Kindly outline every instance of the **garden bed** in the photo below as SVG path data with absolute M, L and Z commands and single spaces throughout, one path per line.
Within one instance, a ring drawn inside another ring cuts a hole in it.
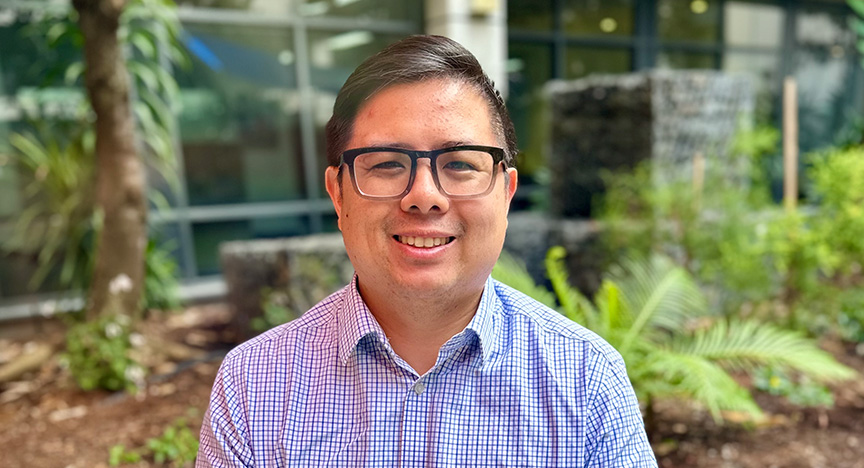
M 42 468 L 85 468 L 108 467 L 110 447 L 122 445 L 129 449 L 143 446 L 180 418 L 185 418 L 191 431 L 197 433 L 219 363 L 227 348 L 226 325 L 230 320 L 225 306 L 192 307 L 182 314 L 168 317 L 155 317 L 147 322 L 144 333 L 162 340 L 161 349 L 174 348 L 149 378 L 147 390 L 134 397 L 120 392 L 81 392 L 52 359 L 39 370 L 0 388 L 0 451 L 3 455 L 3 466 Z M 673 401 L 657 402 L 657 431 L 652 438 L 662 468 L 682 467 L 789 467 L 864 468 L 864 380 L 860 377 L 835 388 L 836 405 L 831 409 L 801 409 L 778 397 L 757 393 L 757 401 L 766 411 L 766 420 L 758 424 L 715 424 L 706 412 Z M 864 359 L 853 347 L 829 340 L 822 345 L 843 362 L 864 374 Z M 21 344 L 6 340 L 0 346 L 7 351 Z M 146 461 L 123 466 L 165 466 Z M 48 342 L 59 337 L 44 336 L 39 340 Z

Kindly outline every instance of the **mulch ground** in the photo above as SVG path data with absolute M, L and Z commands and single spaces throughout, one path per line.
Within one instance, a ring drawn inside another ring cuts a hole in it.
M 146 390 L 134 396 L 121 393 L 80 391 L 54 358 L 17 381 L 0 385 L 0 465 L 10 467 L 107 468 L 110 447 L 120 444 L 130 448 L 143 446 L 149 438 L 156 437 L 178 418 L 186 418 L 192 430 L 197 433 L 219 363 L 228 347 L 227 324 L 230 318 L 224 304 L 193 307 L 178 315 L 151 317 L 144 326 L 144 335 L 155 345 L 146 351 L 152 371 Z M 864 468 L 864 381 L 863 377 L 835 388 L 835 406 L 830 409 L 801 409 L 780 398 L 756 393 L 756 399 L 769 417 L 761 425 L 715 424 L 707 413 L 679 402 L 660 402 L 657 406 L 657 430 L 651 437 L 661 467 L 756 468 L 785 467 Z M 33 346 L 26 341 L 59 341 L 54 335 L 30 340 L 0 339 L 0 363 Z M 826 348 L 864 376 L 864 359 L 853 347 L 826 342 Z M 146 460 L 132 466 L 145 467 L 165 466 Z

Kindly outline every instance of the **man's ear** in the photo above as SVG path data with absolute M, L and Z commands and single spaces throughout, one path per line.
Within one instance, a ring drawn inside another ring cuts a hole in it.
M 515 194 L 518 184 L 518 171 L 514 168 L 507 168 L 505 176 L 506 188 L 505 186 L 506 194 L 507 211 L 509 214 L 509 209 L 513 198 Z
M 325 172 L 325 186 L 336 212 L 339 229 L 341 230 L 342 212 L 342 191 L 339 179 L 340 173 L 339 167 L 328 166 Z

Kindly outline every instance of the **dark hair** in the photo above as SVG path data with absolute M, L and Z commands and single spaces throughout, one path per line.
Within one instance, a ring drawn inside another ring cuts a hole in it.
M 439 78 L 448 78 L 463 82 L 474 87 L 487 100 L 492 118 L 493 129 L 504 145 L 506 164 L 513 167 L 517 151 L 515 131 L 501 96 L 485 73 L 474 55 L 458 43 L 446 37 L 430 35 L 414 35 L 395 43 L 367 59 L 351 74 L 337 95 L 332 116 L 326 125 L 325 134 L 326 152 L 329 166 L 339 166 L 341 154 L 351 136 L 355 119 L 359 110 L 366 101 L 378 92 L 391 85 L 413 83 Z

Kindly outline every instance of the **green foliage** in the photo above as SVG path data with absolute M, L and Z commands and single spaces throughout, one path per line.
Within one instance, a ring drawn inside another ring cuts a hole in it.
M 287 322 L 299 316 L 300 312 L 295 311 L 290 305 L 287 295 L 283 292 L 276 291 L 270 288 L 264 288 L 262 291 L 262 316 L 253 318 L 250 323 L 250 327 L 256 331 L 262 332 Z
M 502 282 L 528 295 L 538 301 L 551 308 L 556 308 L 555 295 L 544 287 L 536 285 L 525 269 L 524 265 L 506 252 L 503 252 L 494 266 L 492 272 L 492 276 Z
M 627 254 L 645 256 L 658 252 L 671 257 L 697 279 L 713 307 L 731 316 L 745 316 L 755 310 L 792 328 L 815 332 L 833 331 L 843 337 L 856 335 L 844 330 L 841 322 L 857 314 L 837 307 L 836 297 L 825 297 L 824 291 L 840 292 L 864 286 L 862 271 L 864 264 L 864 147 L 851 147 L 810 155 L 804 178 L 811 181 L 808 206 L 790 213 L 770 203 L 766 157 L 776 150 L 778 133 L 768 127 L 739 134 L 732 146 L 732 166 L 741 161 L 750 168 L 743 179 L 725 175 L 722 168 L 707 169 L 703 191 L 694 186 L 689 176 L 659 183 L 653 179 L 649 167 L 639 167 L 634 173 L 609 176 L 609 190 L 598 211 L 608 231 L 605 240 L 613 258 Z
M 799 406 L 810 407 L 818 406 L 825 407 L 833 407 L 834 399 L 831 392 L 826 386 L 813 382 L 805 376 L 795 379 L 782 370 L 772 366 L 766 366 L 758 369 L 753 376 L 754 388 L 771 394 L 785 397 L 792 403 Z
M 810 172 L 816 197 L 819 201 L 819 211 L 814 217 L 814 230 L 822 241 L 826 243 L 826 255 L 830 255 L 825 265 L 828 269 L 827 273 L 839 273 L 848 275 L 855 270 L 859 270 L 864 262 L 864 147 L 855 147 L 844 150 L 834 150 L 815 156 Z
M 750 320 L 729 320 L 711 316 L 699 287 L 686 271 L 667 258 L 655 256 L 648 261 L 627 260 L 612 270 L 591 302 L 570 285 L 563 261 L 566 251 L 556 246 L 547 253 L 546 269 L 563 314 L 579 322 L 602 337 L 620 352 L 627 366 L 629 376 L 640 399 L 649 402 L 656 397 L 670 397 L 693 400 L 706 406 L 715 418 L 719 418 L 722 410 L 736 410 L 760 414 L 748 391 L 733 379 L 730 372 L 752 372 L 760 366 L 769 365 L 808 376 L 818 382 L 849 378 L 853 373 L 799 334 Z M 522 267 L 495 277 L 499 279 L 525 276 L 511 284 L 527 284 L 530 280 Z M 499 269 L 512 267 L 513 261 L 508 259 Z M 529 294 L 538 288 L 526 288 Z
M 142 458 L 141 454 L 138 451 L 126 449 L 125 445 L 119 444 L 111 447 L 109 451 L 109 466 L 115 467 L 124 464 L 131 464 L 140 462 Z
M 130 357 L 133 337 L 129 320 L 121 315 L 116 317 L 106 317 L 95 321 L 74 323 L 69 326 L 66 335 L 66 350 L 62 357 L 63 361 L 81 389 L 86 390 L 103 389 L 113 391 L 123 390 L 134 392 L 143 385 L 146 370 Z
M 193 433 L 185 419 L 180 418 L 165 430 L 162 435 L 156 438 L 152 438 L 147 441 L 147 449 L 152 453 L 154 461 L 157 463 L 171 462 L 176 466 L 194 462 L 197 454 L 199 443 L 197 435 Z
M 181 307 L 179 296 L 177 274 L 178 267 L 167 246 L 160 247 L 155 240 L 149 239 L 145 254 L 145 270 L 144 303 L 144 309 L 175 310 Z
M 13 133 L 10 137 L 15 163 L 25 183 L 24 196 L 25 206 L 15 223 L 12 236 L 1 247 L 7 251 L 36 256 L 38 267 L 29 285 L 34 291 L 52 278 L 58 288 L 85 290 L 89 285 L 93 263 L 94 244 L 100 225 L 93 189 L 96 184 L 95 138 L 90 121 L 89 109 L 82 107 L 73 123 L 53 122 L 35 125 L 35 132 Z M 172 185 L 176 186 L 174 147 L 174 103 L 178 102 L 178 86 L 166 67 L 189 64 L 178 39 L 182 31 L 173 1 L 168 0 L 133 0 L 123 14 L 120 35 L 121 42 L 130 50 L 127 66 L 132 77 L 135 116 L 148 162 Z M 170 309 L 179 307 L 176 290 L 176 264 L 164 249 L 160 248 L 151 240 L 148 244 L 145 262 L 146 273 L 144 300 L 145 307 Z M 33 34 L 40 33 L 47 48 L 56 48 L 69 43 L 80 49 L 82 41 L 75 10 L 70 8 L 63 15 L 49 14 L 32 28 Z M 68 87 L 80 80 L 84 70 L 81 60 L 66 64 L 62 75 Z M 152 191 L 149 196 L 156 206 L 166 206 L 164 197 Z
M 178 418 L 168 426 L 160 436 L 148 439 L 144 446 L 132 450 L 122 445 L 115 445 L 110 449 L 109 458 L 109 465 L 113 467 L 123 464 L 138 463 L 144 458 L 151 459 L 156 463 L 161 465 L 167 463 L 173 467 L 183 467 L 190 466 L 195 461 L 199 445 L 198 438 L 185 418 Z
M 61 287 L 84 288 L 92 260 L 89 254 L 93 247 L 93 231 L 97 221 L 93 208 L 94 167 L 91 160 L 94 144 L 93 133 L 76 126 L 63 128 L 46 125 L 38 127 L 36 133 L 11 134 L 10 141 L 16 152 L 19 172 L 24 182 L 24 208 L 16 219 L 11 237 L 2 245 L 5 250 L 37 256 L 39 265 L 29 285 L 35 289 L 44 282 L 51 272 L 59 271 L 58 283 Z

